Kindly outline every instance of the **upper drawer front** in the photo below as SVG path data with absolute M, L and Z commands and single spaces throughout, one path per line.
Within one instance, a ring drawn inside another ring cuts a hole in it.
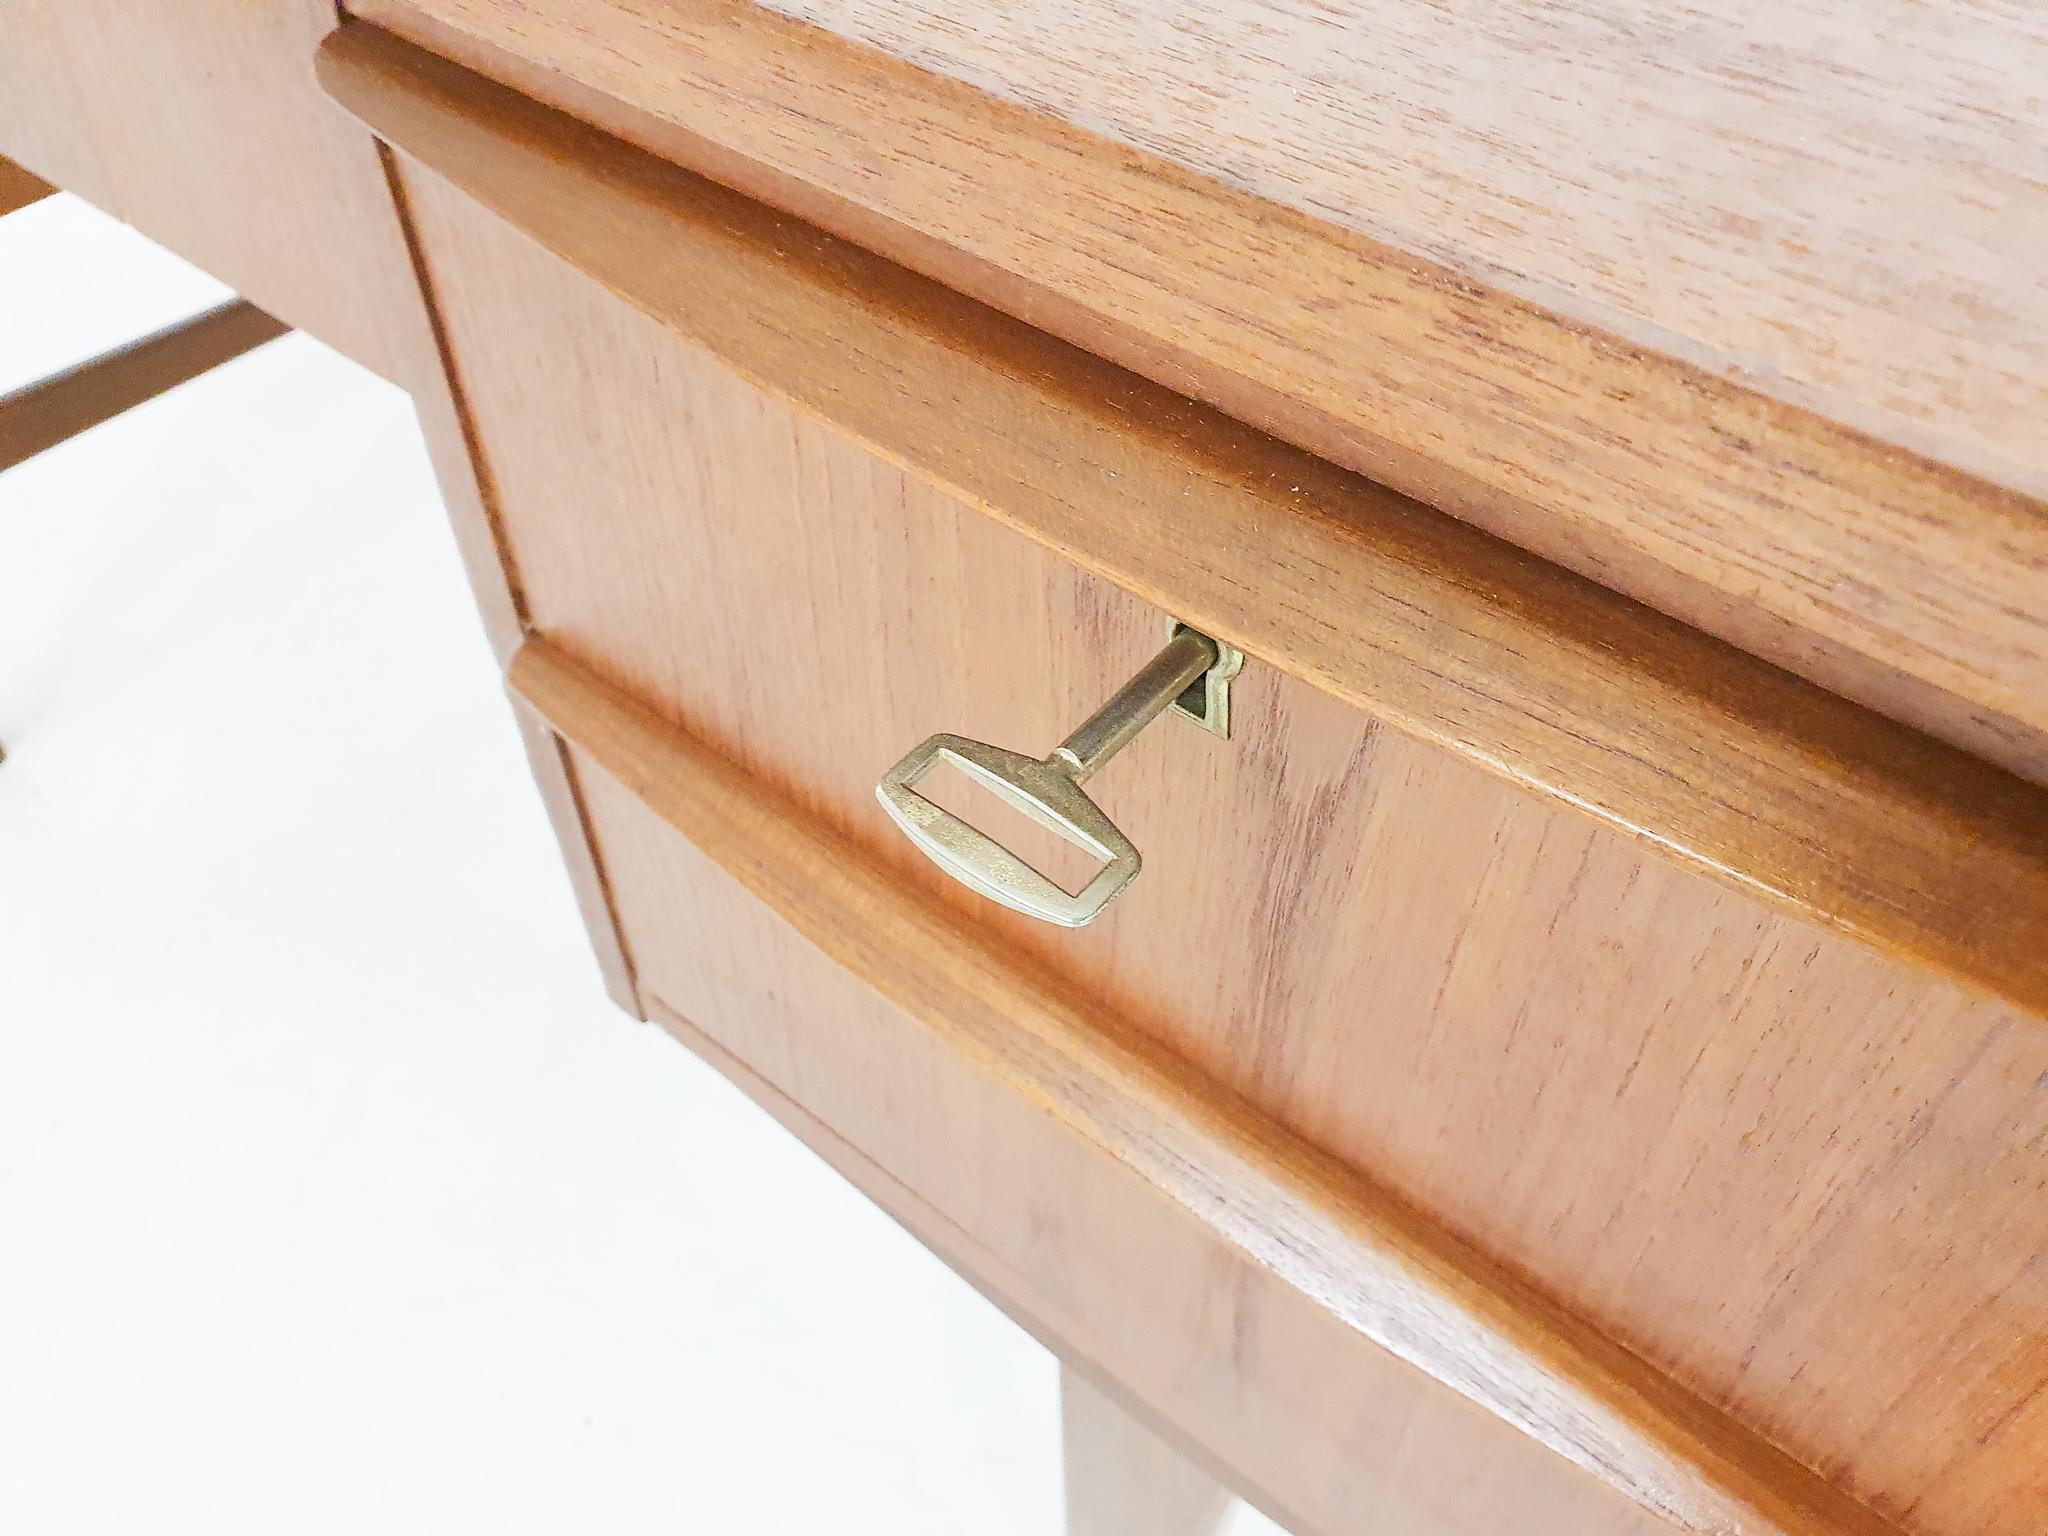
M 2048 1237 L 2048 1033 L 2036 1017 L 1744 896 L 1741 866 L 1713 881 L 1572 808 L 1569 780 L 1482 746 L 1454 653 L 1468 633 L 1499 644 L 1503 670 L 1543 633 L 1552 577 L 1459 540 L 1398 545 L 1402 561 L 1475 559 L 1431 588 L 1468 617 L 1445 631 L 1436 733 L 1463 757 L 1405 735 L 1260 660 L 1250 637 L 1340 631 L 1383 593 L 1353 591 L 1334 567 L 1314 614 L 1261 609 L 1299 596 L 1248 584 L 1231 742 L 1168 721 L 1142 737 L 1090 788 L 1146 852 L 1146 872 L 1093 928 L 1056 931 L 975 903 L 910 851 L 874 804 L 875 779 L 935 729 L 1043 752 L 1157 647 L 1174 593 L 1127 591 L 1007 525 L 1008 503 L 964 499 L 977 440 L 991 462 L 1019 454 L 1025 424 L 969 394 L 952 401 L 956 461 L 854 437 L 860 358 L 830 360 L 850 394 L 791 406 L 791 377 L 750 380 L 416 166 L 405 189 L 532 622 L 544 636 L 818 816 L 907 883 L 930 890 L 1174 1052 L 1537 1283 L 1574 1312 L 1914 1531 L 2025 1533 L 2047 1517 Z M 1802 761 L 1797 736 L 1771 737 L 1739 703 L 1792 685 L 1700 641 L 1689 666 L 1639 669 L 1631 644 L 1661 631 L 1625 604 L 1591 609 L 1610 618 L 1619 723 L 1576 714 L 1567 673 L 1553 699 L 1518 696 L 1564 739 L 1612 728 L 1672 777 Z M 1875 727 L 1859 747 L 1810 751 L 1815 890 L 1870 898 L 1827 860 L 1827 785 L 1840 785 L 1844 846 L 1858 849 L 1882 760 L 1983 790 L 1984 818 L 1954 856 L 2004 858 L 2027 894 L 2029 793 Z M 1115 463 L 1122 419 L 1130 455 L 1185 454 L 1190 505 L 1212 485 L 1258 484 L 1256 449 L 1193 409 L 1172 424 L 1136 383 L 1073 426 L 1075 459 Z M 628 160 L 593 162 L 573 222 L 616 247 L 633 218 L 717 195 Z M 494 198 L 545 174 L 556 207 L 584 172 L 535 119 L 532 160 L 471 161 L 477 191 Z M 1190 562 L 1218 583 L 1329 526 L 1307 501 L 1300 530 L 1279 514 Z M 1653 677 L 1724 702 L 1727 739 L 1659 737 Z M 636 243 L 635 293 L 710 281 L 678 244 Z M 910 326 L 917 289 L 863 289 L 851 253 L 846 303 Z M 1097 550 L 1089 522 L 1157 528 L 1157 514 L 1108 501 L 1076 511 L 1076 549 Z M 1948 933 L 1947 963 L 1966 968 L 2004 943 Z M 1002 328 L 953 314 L 944 339 L 957 353 Z M 1535 796 L 1473 764 L 1505 766 L 1554 792 Z M 1925 789 L 1929 836 L 1957 803 Z M 763 266 L 760 304 L 779 305 L 781 275 Z M 1043 496 L 1071 483 L 1046 458 Z

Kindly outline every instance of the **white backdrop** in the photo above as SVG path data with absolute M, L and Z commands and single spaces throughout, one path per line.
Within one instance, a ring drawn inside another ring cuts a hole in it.
M 711 1071 L 605 1001 L 493 673 L 405 398 L 307 339 L 293 335 L 0 477 L 0 937 L 0 1530 L 43 1533 L 717 1532 L 1052 1533 L 1061 1526 L 1053 1361 Z M 0 219 L 0 390 L 217 299 L 212 283 L 66 197 Z

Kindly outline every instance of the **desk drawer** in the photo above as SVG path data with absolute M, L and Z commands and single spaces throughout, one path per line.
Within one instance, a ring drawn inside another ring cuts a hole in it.
M 1484 1272 L 1649 1366 L 1747 1472 L 1716 1460 L 1684 1498 L 1635 1463 L 1589 1457 L 1602 1478 L 1685 1529 L 2031 1531 L 2047 1513 L 2048 1375 L 2048 1038 L 2038 937 L 2048 898 L 2040 793 L 1353 479 L 700 183 L 487 91 L 446 112 L 430 66 L 354 67 L 345 48 L 329 79 L 408 154 L 405 193 L 537 642 L 596 688 L 639 702 L 905 897 L 937 910 L 1332 1170 L 1421 1217 Z M 1089 788 L 1145 853 L 1145 871 L 1090 928 L 1058 930 L 980 902 L 923 861 L 875 806 L 875 780 L 934 730 L 1043 753 L 1156 649 L 1175 615 L 1247 650 L 1227 744 L 1170 718 L 1145 733 Z M 694 875 L 598 755 L 584 792 L 643 988 L 830 1124 L 903 1083 L 846 1081 L 840 1055 L 710 1014 L 831 1017 L 857 1040 L 881 1029 L 813 969 L 724 939 L 755 922 Z M 729 312 L 770 341 L 707 340 L 689 305 L 740 277 Z M 1144 1291 L 1145 1265 L 1109 1254 L 1091 1283 Z M 975 1157 L 937 1130 L 918 1157 Z M 941 1171 L 913 1160 L 890 1171 L 914 1190 Z M 1261 515 L 1219 522 L 1225 499 Z M 1023 1198 L 999 1180 L 976 1199 Z

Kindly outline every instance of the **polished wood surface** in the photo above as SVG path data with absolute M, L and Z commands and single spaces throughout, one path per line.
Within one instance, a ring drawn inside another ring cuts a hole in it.
M 349 28 L 324 46 L 321 78 L 376 130 L 606 288 L 806 411 L 1191 622 L 1481 766 L 1561 799 L 1747 893 L 1942 969 L 2042 1014 L 2048 999 L 2048 796 L 1582 582 L 822 235 L 549 113 L 375 32 Z M 586 425 L 523 360 L 544 354 L 581 379 L 604 374 L 609 354 L 580 335 L 551 329 L 542 354 L 519 328 L 494 336 L 480 313 L 473 322 L 479 371 L 502 393 L 529 387 L 503 432 L 561 444 L 557 464 L 579 463 L 592 443 L 615 442 L 621 466 L 642 448 L 611 421 Z M 441 281 L 453 303 L 515 314 L 529 302 L 512 285 L 537 265 L 515 238 L 452 245 Z M 563 549 L 535 557 L 568 574 L 602 563 L 602 554 Z M 536 484 L 561 480 L 561 470 L 532 464 Z
M 1050 414 L 1020 387 L 989 416 L 951 368 L 987 330 L 958 329 L 878 394 L 945 445 L 938 398 L 963 422 L 949 491 L 909 452 L 894 461 L 731 373 L 667 318 L 648 316 L 426 174 L 406 178 L 455 359 L 537 631 L 822 817 L 906 881 L 948 901 L 1293 1130 L 1372 1176 L 1656 1366 L 1916 1531 L 2024 1533 L 2041 1514 L 2048 1301 L 2042 1022 L 1692 873 L 1646 847 L 1255 660 L 1239 684 L 1239 738 L 1227 746 L 1168 721 L 1091 786 L 1146 853 L 1148 870 L 1100 923 L 1076 935 L 1017 921 L 949 888 L 885 823 L 871 786 L 904 749 L 938 728 L 1042 751 L 1157 647 L 1163 613 L 995 522 L 957 487 L 976 462 L 999 460 Z M 1195 432 L 1151 432 L 1135 384 L 1113 413 L 1067 392 L 1069 462 L 1134 473 L 1070 519 L 1078 546 L 1112 523 L 1134 550 L 1188 531 L 1211 487 L 1261 486 Z M 1386 566 L 1432 577 L 1425 600 L 1459 615 L 1458 633 L 1547 621 L 1505 564 L 1452 575 L 1413 553 Z M 1260 543 L 1239 539 L 1210 568 L 1325 628 L 1386 603 L 1344 600 L 1344 543 L 1321 542 L 1320 588 L 1266 583 Z M 671 221 L 645 259 L 708 297 L 774 317 L 777 289 L 725 290 L 715 248 Z M 808 358 L 849 410 L 870 398 L 833 360 L 863 350 L 827 322 L 801 333 Z M 1205 455 L 1167 484 L 1186 517 L 1145 521 L 1166 492 L 1133 472 L 1165 450 Z M 1583 705 L 1592 731 L 1660 703 L 1648 684 Z M 1675 773 L 1723 746 L 1724 721 L 1670 739 Z M 1576 664 L 1628 672 L 1627 629 Z M 635 227 L 613 204 L 571 203 L 619 241 Z M 1533 626 L 1491 664 L 1508 677 L 1545 631 Z M 1039 390 L 1061 378 L 1041 352 L 1012 370 Z M 1041 506 L 1077 488 L 1042 454 Z M 1567 672 L 1528 703 L 1555 711 L 1573 683 Z M 1827 800 L 1815 801 L 1812 837 L 1828 847 Z M 663 957 L 633 941 L 642 976 Z M 922 326 L 872 301 L 860 313 Z M 1462 642 L 1444 635 L 1438 675 Z
M 1061 1419 L 1067 1536 L 1220 1536 L 1234 1503 L 1228 1491 L 1070 1366 L 1061 1367 Z
M 320 48 L 320 79 L 400 160 L 313 99 L 305 53 L 336 16 L 310 0 L 264 0 L 203 28 L 36 2 L 0 15 L 0 143 L 281 307 L 413 387 L 466 559 L 614 997 L 714 1061 L 1105 1391 L 1069 1465 L 1077 1522 L 1209 1522 L 1218 1479 L 1304 1532 L 2032 1536 L 2048 1510 L 2048 796 L 1896 720 L 2048 781 L 2048 518 L 2036 456 L 2041 276 L 2000 241 L 2041 221 L 2026 149 L 1988 156 L 2040 103 L 2011 96 L 2038 29 L 1987 9 L 1911 18 L 1920 54 L 1830 70 L 1841 0 L 1747 26 L 1738 69 L 1729 7 L 1692 11 L 1684 30 L 1587 6 L 1549 20 L 1200 0 L 1157 33 L 1133 6 L 1010 0 L 958 22 L 917 0 L 786 0 L 864 44 L 725 1 L 362 0 L 361 9 L 713 178 L 634 150 L 354 23 Z M 1042 751 L 1155 647 L 1170 612 L 1247 648 L 1231 743 L 1162 724 L 1090 786 L 1147 852 L 1147 872 L 1094 929 L 1060 934 L 978 903 L 914 856 L 871 802 L 873 779 L 931 729 Z M 1584 573 L 1576 577 L 1303 451 L 1310 448 Z M 1892 208 L 1859 194 L 1884 163 Z
M 0 157 L 0 216 L 28 206 L 51 194 L 55 189 L 10 160 Z
M 311 51 L 337 18 L 332 0 L 9 0 L 0 6 L 0 153 L 117 217 L 220 279 L 259 306 L 410 389 L 422 382 L 408 372 L 418 300 L 374 142 L 326 104 L 310 76 Z
M 1057 0 L 1022 0 L 939 22 L 937 8 L 876 0 L 819 7 L 817 14 L 1043 106 L 1040 113 L 749 5 L 712 0 L 503 5 L 491 0 L 358 0 L 354 10 L 673 159 L 838 232 L 1148 376 L 1459 516 L 1816 681 L 2036 778 L 2048 779 L 2048 515 L 2038 439 L 2043 410 L 2041 232 L 2048 198 L 2013 127 L 2041 113 L 2013 92 L 2040 51 L 2041 25 L 2011 8 L 1885 12 L 1885 28 L 1720 4 L 1613 25 L 1617 7 L 1486 14 L 1421 6 L 1264 8 L 1211 0 L 1158 25 L 1117 4 L 1065 25 Z M 1629 70 L 1628 88 L 1550 100 L 1548 89 Z M 1821 66 L 1841 37 L 1867 39 L 1857 72 Z M 1680 195 L 1690 222 L 1632 222 Z M 1300 121 L 1302 134 L 1249 147 L 1269 123 Z M 1063 121 L 1060 110 L 1145 146 L 1136 149 Z M 1446 48 L 1492 79 L 1439 67 Z M 1489 115 L 1516 101 L 1541 104 L 1506 124 Z M 1928 51 L 1881 42 L 1887 30 L 1910 32 Z M 1656 243 L 1640 252 L 1613 244 L 1628 229 Z
M 134 342 L 0 397 L 0 471 L 12 466 L 286 333 L 289 328 L 244 300 L 233 299 Z
M 1239 739 L 1226 747 L 1182 724 L 1138 741 L 1093 788 L 1148 855 L 1145 875 L 1093 929 L 1057 935 L 954 894 L 873 807 L 872 781 L 934 728 L 1043 750 L 1155 648 L 1164 616 L 726 371 L 707 353 L 428 177 L 407 174 L 443 316 L 536 629 L 822 816 L 912 883 L 950 901 L 1286 1124 L 1387 1184 L 1704 1396 L 1925 1530 L 2022 1530 L 2042 1504 L 2038 1381 L 2048 1375 L 2041 1147 L 2048 1032 L 2031 1019 L 1702 880 L 1557 803 L 1548 804 L 1262 665 L 1239 681 Z M 717 294 L 717 267 L 678 235 L 658 257 Z M 823 368 L 845 339 L 822 327 L 808 343 Z M 1433 601 L 1502 589 L 1467 580 L 1434 587 Z M 1031 418 L 1021 405 L 989 443 L 1014 442 Z M 1602 1125 L 1602 1156 L 1584 1157 L 1588 1124 Z M 1115 505 L 1129 525 L 1152 497 Z
M 2048 406 L 2048 276 L 2033 255 L 2048 239 L 2048 15 L 1990 0 L 1928 8 L 1873 7 L 1858 0 L 1809 0 L 1761 9 L 1738 0 L 1553 0 L 1532 6 L 1187 0 L 1167 19 L 1142 0 L 990 0 L 967 9 L 936 0 L 767 0 L 768 7 L 1408 252 L 1577 321 L 1992 478 L 2048 492 L 2038 433 Z
M 537 640 L 514 656 L 510 682 L 588 760 L 828 957 L 912 1017 L 957 1057 L 999 1080 L 1018 1104 L 1034 1106 L 1372 1343 L 1463 1395 L 1686 1531 L 1880 1532 L 1883 1522 L 1373 1190 L 1366 1182 L 1215 1087 L 991 938 L 977 917 L 920 897 L 826 828 L 811 825 L 714 752 Z M 804 985 L 806 977 L 763 968 L 760 983 Z M 870 1086 L 899 1095 L 900 1080 Z

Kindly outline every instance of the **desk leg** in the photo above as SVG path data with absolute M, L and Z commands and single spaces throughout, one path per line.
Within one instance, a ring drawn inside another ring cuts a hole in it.
M 1070 1369 L 1061 1368 L 1062 1421 L 1068 1536 L 1217 1536 L 1234 1502 L 1229 1492 Z

